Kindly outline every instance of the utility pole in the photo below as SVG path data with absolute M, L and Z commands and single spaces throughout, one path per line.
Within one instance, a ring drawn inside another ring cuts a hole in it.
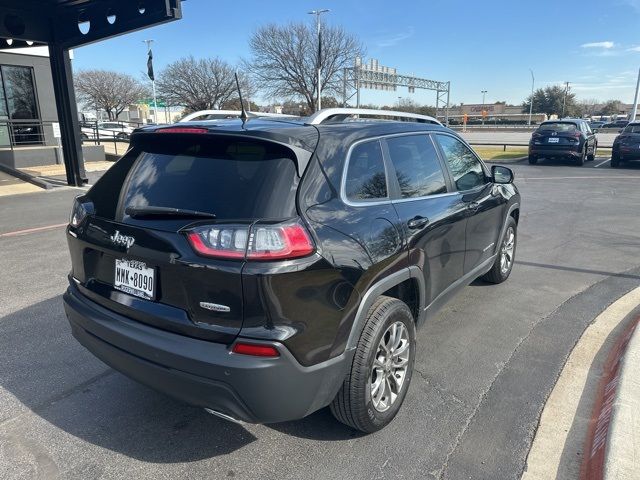
M 318 87 L 317 96 L 317 110 L 321 110 L 321 92 L 322 88 L 321 79 L 321 56 L 322 52 L 321 35 L 321 21 L 320 17 L 322 13 L 327 13 L 331 11 L 328 9 L 311 10 L 308 13 L 316 16 L 316 21 L 318 42 L 317 61 L 317 89 Z
M 153 73 L 150 78 L 152 82 L 153 99 L 154 105 L 154 123 L 158 123 L 157 101 L 155 83 L 155 76 Z M 152 60 L 151 47 L 152 42 L 155 40 L 149 39 L 147 40 L 143 40 L 144 44 L 145 42 L 147 46 L 148 62 Z
M 532 69 L 530 69 L 530 71 L 532 79 L 532 84 L 530 102 L 530 107 L 528 123 L 529 127 L 532 123 L 532 116 L 533 106 L 534 90 L 535 80 L 534 73 Z
M 483 94 L 482 105 L 482 109 L 481 113 L 482 117 L 482 125 L 486 124 L 485 123 L 485 96 L 487 92 L 487 90 L 482 90 L 481 93 Z
M 561 119 L 562 118 L 566 117 L 565 116 L 566 101 L 569 89 L 570 82 L 566 81 L 565 84 L 566 85 L 565 92 L 563 99 L 563 103 Z
M 635 121 L 637 116 L 638 106 L 640 87 L 640 69 L 639 69 L 637 82 L 634 100 L 633 104 L 633 108 L 630 119 L 631 122 Z

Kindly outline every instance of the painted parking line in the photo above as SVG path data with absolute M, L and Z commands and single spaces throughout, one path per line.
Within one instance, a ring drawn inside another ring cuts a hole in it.
M 592 168 L 597 168 L 606 163 L 610 162 L 611 158 L 609 158 L 599 163 Z
M 524 180 L 571 180 L 575 179 L 579 180 L 592 179 L 596 180 L 601 179 L 613 179 L 617 180 L 636 179 L 640 179 L 640 176 L 611 175 L 594 175 L 592 176 L 564 176 L 532 177 L 518 177 Z
M 56 229 L 57 228 L 63 227 L 68 225 L 68 223 L 63 223 L 59 224 L 51 225 L 33 228 L 14 231 L 0 234 L 0 238 L 5 237 L 11 237 L 25 235 L 38 232 Z

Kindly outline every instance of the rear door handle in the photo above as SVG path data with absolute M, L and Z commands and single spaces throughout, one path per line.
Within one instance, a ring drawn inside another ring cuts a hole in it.
M 425 226 L 429 223 L 429 219 L 425 217 L 420 216 L 416 216 L 407 222 L 408 228 L 411 229 L 417 229 L 421 228 Z

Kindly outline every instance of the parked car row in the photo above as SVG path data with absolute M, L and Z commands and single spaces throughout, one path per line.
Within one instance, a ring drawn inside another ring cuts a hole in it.
M 593 161 L 597 154 L 598 142 L 595 134 L 597 129 L 592 129 L 594 122 L 590 123 L 582 119 L 564 119 L 544 122 L 533 132 L 529 143 L 528 160 L 530 164 L 535 165 L 540 158 L 553 159 L 571 159 L 576 165 L 581 166 L 587 161 Z M 614 141 L 612 149 L 611 166 L 618 169 L 622 162 L 640 160 L 640 122 L 626 122 L 624 127 Z M 622 120 L 614 125 L 622 125 Z
M 620 167 L 623 162 L 640 160 L 640 122 L 632 122 L 625 127 L 620 134 L 614 141 L 612 152 L 611 165 L 614 169 Z
M 96 123 L 88 122 L 81 123 L 81 139 L 94 139 L 99 138 L 125 140 L 128 140 L 134 129 L 136 129 L 129 124 L 124 122 L 100 122 Z
M 597 153 L 597 139 L 588 122 L 582 119 L 562 119 L 543 122 L 533 133 L 529 145 L 528 159 L 530 164 L 536 164 L 540 158 L 570 158 L 579 166 L 584 165 L 585 161 L 593 161 Z

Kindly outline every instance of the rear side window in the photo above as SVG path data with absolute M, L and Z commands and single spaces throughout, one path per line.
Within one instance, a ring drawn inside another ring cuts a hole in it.
M 358 144 L 352 150 L 349 159 L 345 185 L 346 196 L 350 200 L 361 201 L 387 198 L 388 197 L 385 169 L 380 143 L 378 140 Z
M 437 137 L 439 143 L 444 153 L 445 159 L 453 176 L 456 186 L 459 191 L 469 190 L 484 185 L 487 181 L 482 165 L 473 152 L 461 141 L 451 136 L 438 134 Z
M 395 170 L 402 198 L 410 198 L 423 197 L 436 194 L 446 193 L 446 187 L 444 175 L 433 143 L 427 135 L 413 135 L 409 136 L 391 137 L 386 140 L 388 146 L 390 158 Z
M 295 196 L 298 184 L 298 178 L 293 151 L 274 143 L 222 137 L 197 143 L 167 134 L 131 151 L 97 182 L 91 193 L 98 215 L 122 220 L 127 207 L 157 206 L 193 210 L 215 214 L 218 219 L 288 218 L 296 215 Z

